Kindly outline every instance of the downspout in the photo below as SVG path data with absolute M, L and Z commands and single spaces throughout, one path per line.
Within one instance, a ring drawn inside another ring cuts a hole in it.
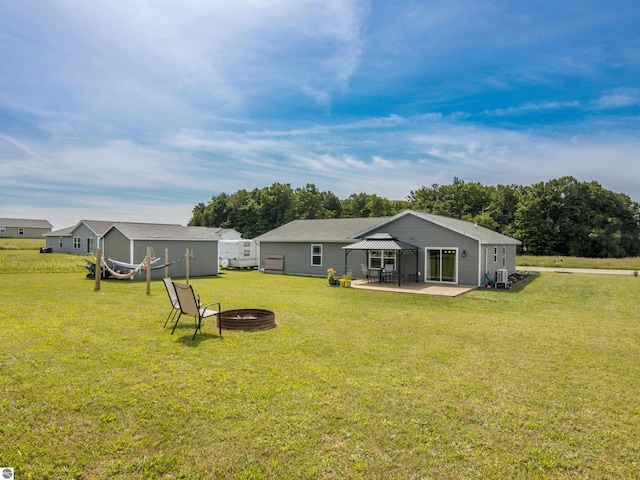
M 482 258 L 482 246 L 480 242 L 478 242 L 478 285 L 476 286 L 480 287 L 482 284 L 483 272 L 482 263 L 483 265 Z

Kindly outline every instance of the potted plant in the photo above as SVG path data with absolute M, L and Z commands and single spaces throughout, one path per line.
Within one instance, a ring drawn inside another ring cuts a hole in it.
M 327 269 L 327 276 L 328 284 L 331 286 L 339 285 L 339 281 L 336 276 L 336 272 L 334 268 L 331 268 Z
M 348 270 L 341 278 L 340 280 L 341 286 L 348 287 L 352 286 L 351 285 L 352 275 L 352 271 Z

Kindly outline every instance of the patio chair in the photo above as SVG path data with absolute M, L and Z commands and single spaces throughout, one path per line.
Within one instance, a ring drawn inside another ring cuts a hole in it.
M 380 271 L 380 281 L 383 282 L 389 282 L 392 278 L 395 272 L 393 265 L 389 264 L 385 264 L 383 270 Z
M 370 276 L 370 272 L 368 268 L 365 264 L 360 264 L 361 268 L 361 274 L 366 278 L 368 283 L 370 283 L 371 279 Z
M 165 328 L 170 319 L 174 319 L 176 315 L 180 314 L 180 306 L 174 286 L 170 277 L 166 277 L 168 278 L 163 278 L 163 282 L 167 291 L 172 307 L 172 308 L 164 324 L 163 328 Z
M 217 316 L 219 331 L 219 335 L 222 336 L 222 331 L 220 318 L 221 310 L 220 302 L 213 302 L 202 306 L 199 297 L 196 296 L 191 285 L 185 284 L 174 283 L 173 285 L 175 289 L 180 309 L 181 314 L 176 321 L 171 333 L 173 334 L 177 326 L 179 318 L 183 314 L 193 316 L 196 323 L 195 331 L 192 339 L 195 339 L 197 332 L 201 330 L 202 319 L 213 316 Z M 209 309 L 213 306 L 217 306 L 217 310 Z

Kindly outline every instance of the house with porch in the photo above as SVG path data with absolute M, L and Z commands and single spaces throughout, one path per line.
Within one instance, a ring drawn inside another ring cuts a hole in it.
M 392 272 L 397 280 L 480 286 L 497 279 L 500 272 L 514 273 L 516 266 L 516 247 L 522 243 L 515 239 L 470 222 L 411 210 L 406 210 L 396 215 L 389 217 L 324 219 L 310 220 L 295 220 L 255 238 L 259 245 L 261 269 L 265 272 L 297 275 L 326 276 L 327 268 L 335 268 L 339 275 L 351 270 L 354 278 L 362 278 L 367 274 L 384 270 Z

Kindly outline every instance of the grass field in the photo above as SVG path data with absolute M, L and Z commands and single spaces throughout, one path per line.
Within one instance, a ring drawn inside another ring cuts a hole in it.
M 517 264 L 521 266 L 552 267 L 575 268 L 599 269 L 640 270 L 640 257 L 614 258 L 593 258 L 573 257 L 543 256 L 517 255 Z
M 295 479 L 634 478 L 640 470 L 640 279 L 630 276 L 543 273 L 514 291 L 477 290 L 454 299 L 329 287 L 320 279 L 231 271 L 215 277 L 190 280 L 203 301 L 222 300 L 224 308 L 265 308 L 275 311 L 278 328 L 262 332 L 224 332 L 221 339 L 210 321 L 192 342 L 193 321 L 182 319 L 174 335 L 161 327 L 171 307 L 161 282 L 155 281 L 148 296 L 144 282 L 104 281 L 99 292 L 76 257 L 70 273 L 37 273 L 3 273 L 0 277 L 0 465 L 14 467 L 19 479 Z M 45 263 L 58 255 L 40 255 Z
M 35 239 L 13 238 L 0 238 L 0 250 L 39 250 L 40 248 L 45 246 L 45 239 Z

